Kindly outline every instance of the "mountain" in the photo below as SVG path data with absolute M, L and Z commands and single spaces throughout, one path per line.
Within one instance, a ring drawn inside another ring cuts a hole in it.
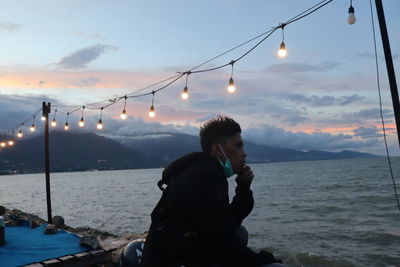
M 201 150 L 199 137 L 184 134 L 168 133 L 147 134 L 122 138 L 110 138 L 90 133 L 52 132 L 50 136 L 50 168 L 52 172 L 69 171 L 81 171 L 94 169 L 101 170 L 128 169 L 162 167 L 181 156 L 187 153 Z M 375 157 L 375 155 L 346 150 L 339 152 L 311 151 L 306 152 L 290 149 L 260 145 L 245 140 L 245 149 L 247 153 L 247 162 L 252 163 L 317 160 Z M 32 138 L 20 140 L 11 148 L 1 149 L 0 154 L 0 174 L 10 171 L 23 172 L 44 172 L 44 136 L 37 136 Z
M 165 163 L 156 158 L 148 157 L 137 151 L 126 147 L 114 140 L 91 133 L 82 133 L 82 134 L 62 132 L 52 132 L 50 136 L 50 171 L 79 171 L 95 169 L 125 169 L 144 168 L 159 167 L 165 165 Z M 3 149 L 0 153 L 0 171 L 11 170 L 15 170 L 19 172 L 44 172 L 44 136 L 37 136 L 32 138 L 19 140 L 12 148 Z
M 185 134 L 167 133 L 159 133 L 157 134 L 147 134 L 121 139 L 115 139 L 130 148 L 132 148 L 148 156 L 156 156 L 165 162 L 169 162 L 187 153 L 195 151 L 201 151 L 200 142 L 199 137 Z M 245 140 L 245 149 L 247 153 L 247 161 L 250 163 L 275 162 L 300 161 L 313 160 L 343 159 L 373 157 L 377 155 L 346 150 L 339 152 L 311 151 L 305 152 L 292 149 L 282 148 L 256 144 L 252 142 Z

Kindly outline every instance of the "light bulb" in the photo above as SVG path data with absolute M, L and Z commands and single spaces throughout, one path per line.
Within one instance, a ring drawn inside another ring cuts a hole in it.
M 126 110 L 124 108 L 120 115 L 121 119 L 124 120 L 127 118 Z
M 350 6 L 348 12 L 349 15 L 347 20 L 348 24 L 352 24 L 351 25 L 355 23 L 356 22 L 356 18 L 354 14 L 354 10 L 353 6 Z
M 46 117 L 45 116 L 41 116 L 41 120 L 44 121 L 46 120 Z
M 30 131 L 33 132 L 35 131 L 35 126 L 33 123 L 31 127 L 30 126 Z
M 189 96 L 188 94 L 188 90 L 187 86 L 185 86 L 181 95 L 181 97 L 183 100 L 187 100 Z
M 69 130 L 69 126 L 67 121 L 64 126 L 64 130 L 68 131 Z
M 55 119 L 53 119 L 51 123 L 51 125 L 52 127 L 56 127 L 57 124 Z
M 83 117 L 81 117 L 81 119 L 78 124 L 80 128 L 81 127 L 84 127 L 85 123 Z
M 280 46 L 280 49 L 278 51 L 278 55 L 281 59 L 282 58 L 286 57 L 287 53 L 286 46 L 285 48 L 285 44 L 283 41 Z
M 14 145 L 14 141 L 13 140 L 9 140 L 8 143 L 9 146 L 13 146 Z
M 20 138 L 23 136 L 22 131 L 21 129 L 17 134 L 17 137 Z
M 0 147 L 5 147 L 6 145 L 6 143 L 5 142 L 1 142 L 0 145 Z
M 149 112 L 149 116 L 152 118 L 154 118 L 156 114 L 154 108 L 154 106 L 152 105 Z
M 101 130 L 103 127 L 102 120 L 100 119 L 97 125 L 97 129 Z
M 233 78 L 231 77 L 229 80 L 229 84 L 227 89 L 229 93 L 234 93 L 236 89 L 235 86 Z

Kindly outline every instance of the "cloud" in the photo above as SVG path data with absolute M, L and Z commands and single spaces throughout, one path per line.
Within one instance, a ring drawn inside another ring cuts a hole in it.
M 337 105 L 342 106 L 347 105 L 353 102 L 358 101 L 364 98 L 364 97 L 354 94 L 356 95 L 348 96 L 342 96 L 338 98 L 336 97 L 330 96 L 324 95 L 326 96 L 316 96 L 318 95 L 307 96 L 303 94 L 293 93 L 287 93 L 279 94 L 278 92 L 277 96 L 278 96 L 284 100 L 289 100 L 296 103 L 302 103 L 307 104 L 313 107 L 321 107 Z
M 380 137 L 383 135 L 379 133 L 379 129 L 375 126 L 371 126 L 373 127 L 360 127 L 356 129 L 354 129 L 354 135 L 357 136 L 364 138 L 379 137 Z
M 0 31 L 5 31 L 11 33 L 21 30 L 23 27 L 23 25 L 19 24 L 3 22 L 0 22 Z
M 91 62 L 97 59 L 104 53 L 111 50 L 116 50 L 117 48 L 112 46 L 106 45 L 101 45 L 100 44 L 87 47 L 83 48 L 71 53 L 71 54 L 62 58 L 56 65 L 64 69 L 80 69 L 84 68 Z
M 283 73 L 287 73 L 320 72 L 325 72 L 329 70 L 333 69 L 342 64 L 338 62 L 324 62 L 317 64 L 312 64 L 304 62 L 302 63 L 289 63 L 277 64 L 271 65 L 264 70 L 268 72 Z
M 269 125 L 260 125 L 262 126 L 248 128 L 243 131 L 243 137 L 258 144 L 295 149 L 304 151 L 313 150 L 324 150 L 335 151 L 345 149 L 374 146 L 381 142 L 375 138 L 364 140 L 354 140 L 352 135 L 344 134 L 335 135 L 327 133 L 319 132 L 310 133 L 310 134 L 303 132 L 293 132 L 284 130 L 284 129 Z
M 78 36 L 86 39 L 95 40 L 107 40 L 107 38 L 106 38 L 101 35 L 97 33 L 93 33 L 91 34 L 82 32 L 78 32 L 77 34 Z

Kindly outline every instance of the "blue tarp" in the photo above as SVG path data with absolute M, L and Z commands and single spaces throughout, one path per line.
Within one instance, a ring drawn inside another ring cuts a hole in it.
M 61 230 L 55 234 L 47 235 L 43 233 L 47 225 L 46 223 L 34 229 L 30 229 L 28 223 L 24 223 L 19 226 L 7 226 L 5 229 L 5 245 L 0 247 L 0 267 L 13 267 L 46 260 L 77 253 L 89 250 L 89 248 L 78 245 L 80 239 L 77 235 Z

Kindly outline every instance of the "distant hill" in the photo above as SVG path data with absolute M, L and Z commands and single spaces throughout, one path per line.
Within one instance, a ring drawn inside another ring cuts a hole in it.
M 83 134 L 60 132 L 52 132 L 50 138 L 50 165 L 51 171 L 81 171 L 95 169 L 99 170 L 144 168 L 159 167 L 165 164 L 156 158 L 152 158 L 144 155 L 136 150 L 128 148 L 117 142 L 111 139 L 100 136 L 93 133 L 81 133 Z M 0 170 L 17 170 L 21 172 L 44 172 L 44 136 L 38 136 L 33 138 L 20 140 L 11 148 L 5 149 L 0 152 Z
M 164 161 L 169 162 L 187 153 L 195 151 L 201 151 L 200 142 L 199 137 L 185 134 L 167 133 L 160 133 L 156 134 L 146 134 L 134 137 L 119 139 L 115 139 L 130 148 L 132 148 L 148 156 L 156 156 Z M 274 162 L 300 161 L 313 160 L 346 159 L 355 158 L 376 157 L 376 155 L 347 150 L 339 152 L 312 151 L 304 152 L 292 149 L 282 148 L 255 144 L 249 141 L 245 140 L 245 149 L 247 153 L 247 161 L 251 163 Z
M 187 153 L 195 151 L 201 151 L 199 137 L 183 134 L 168 133 L 148 134 L 121 139 L 113 139 L 90 133 L 52 132 L 50 138 L 50 165 L 51 171 L 73 171 L 127 169 L 163 167 L 172 161 Z M 346 150 L 341 152 L 310 151 L 306 152 L 290 149 L 259 145 L 245 140 L 245 147 L 247 154 L 247 162 L 254 163 L 295 161 L 341 159 L 375 157 L 375 155 Z M 12 148 L 2 149 L 0 153 L 0 173 L 9 171 L 26 172 L 44 172 L 44 145 L 43 136 L 38 136 L 33 138 L 20 140 Z

